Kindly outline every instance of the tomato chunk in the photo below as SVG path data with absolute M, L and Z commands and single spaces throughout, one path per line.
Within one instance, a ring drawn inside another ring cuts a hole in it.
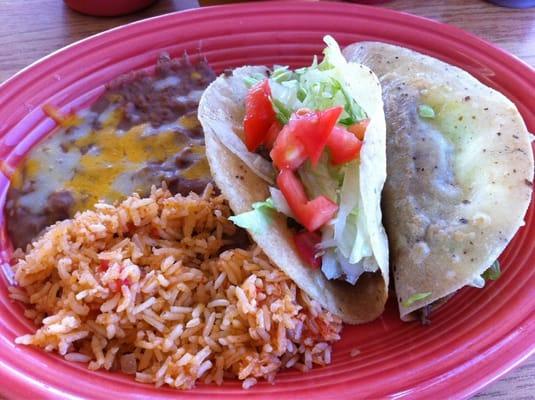
M 310 231 L 314 231 L 322 227 L 326 223 L 333 218 L 338 210 L 338 205 L 325 196 L 321 195 L 312 200 L 309 201 L 304 205 L 302 210 L 299 214 L 305 223 L 302 224 Z
M 271 93 L 268 78 L 250 88 L 245 101 L 245 114 L 244 123 L 245 143 L 248 150 L 252 152 L 256 150 L 264 141 L 272 124 L 276 120 L 276 115 L 271 102 Z
M 303 144 L 307 154 L 310 159 L 313 166 L 317 164 L 324 149 L 332 130 L 343 111 L 343 107 L 334 107 L 321 111 L 298 111 L 293 114 L 289 123 L 296 136 Z
M 303 261 L 313 268 L 316 269 L 321 267 L 321 257 L 317 257 L 317 246 L 321 241 L 321 236 L 315 232 L 310 232 L 304 231 L 298 233 L 294 235 L 294 242 L 298 251 L 299 255 Z
M 362 142 L 352 133 L 340 126 L 335 126 L 332 131 L 328 139 L 327 146 L 331 152 L 331 163 L 335 165 L 344 164 L 357 158 L 360 153 Z
M 270 150 L 272 149 L 277 138 L 279 134 L 282 129 L 282 125 L 276 120 L 275 120 L 269 129 L 266 137 L 264 143 L 267 149 Z
M 354 134 L 360 141 L 364 141 L 365 132 L 369 124 L 369 119 L 364 119 L 348 127 L 348 130 Z
M 287 124 L 280 132 L 277 137 L 270 153 L 270 156 L 275 166 L 279 169 L 288 169 L 295 170 L 304 163 L 307 157 L 304 145 L 301 142 L 295 135 L 291 128 L 291 124 Z
M 313 232 L 322 226 L 334 216 L 338 209 L 338 205 L 324 196 L 319 196 L 309 202 L 303 185 L 294 172 L 289 169 L 282 169 L 277 178 L 277 185 L 282 192 L 290 208 L 296 217 L 297 221 L 305 227 L 308 231 Z

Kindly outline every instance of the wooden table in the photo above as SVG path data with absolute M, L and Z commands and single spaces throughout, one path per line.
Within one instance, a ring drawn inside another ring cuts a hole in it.
M 59 0 L 0 0 L 0 83 L 25 66 L 55 50 L 96 33 L 130 22 L 168 12 L 199 6 L 197 0 L 161 0 L 147 9 L 131 15 L 115 18 L 99 18 L 84 16 L 70 10 Z M 487 40 L 510 52 L 531 65 L 535 66 L 535 9 L 527 10 L 516 10 L 501 8 L 478 0 L 398 0 L 386 3 L 382 6 L 431 18 L 458 26 Z M 479 399 L 527 399 L 535 397 L 535 355 L 522 365 L 485 389 L 475 397 Z M 204 0 L 202 4 L 215 3 L 219 2 Z

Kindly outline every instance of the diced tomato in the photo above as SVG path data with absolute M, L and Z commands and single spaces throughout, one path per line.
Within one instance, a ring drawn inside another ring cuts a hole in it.
M 333 127 L 343 110 L 341 107 L 335 107 L 322 111 L 313 111 L 302 109 L 293 114 L 289 122 L 278 135 L 270 155 L 276 167 L 280 169 L 288 168 L 294 170 L 296 169 L 309 157 L 313 165 L 316 165 L 325 147 Z
M 264 144 L 268 150 L 272 149 L 277 138 L 282 128 L 281 124 L 276 120 L 272 123 L 272 124 L 268 131 L 267 135 L 265 139 Z
M 316 257 L 317 251 L 317 246 L 321 241 L 321 237 L 318 233 L 312 232 L 303 231 L 298 233 L 294 235 L 294 242 L 300 256 L 304 262 L 315 269 L 321 267 L 321 257 Z
M 276 115 L 271 102 L 271 94 L 268 78 L 250 88 L 245 101 L 245 116 L 244 121 L 245 143 L 248 150 L 252 152 L 256 150 L 264 141 L 272 124 L 276 120 Z
M 325 196 L 321 195 L 307 202 L 299 214 L 305 223 L 302 224 L 309 230 L 313 231 L 317 230 L 334 217 L 334 216 L 338 210 L 338 205 Z
M 337 204 L 333 202 L 325 196 L 319 196 L 309 202 L 303 185 L 296 175 L 289 169 L 282 169 L 277 178 L 277 184 L 284 196 L 290 208 L 298 220 L 307 230 L 311 232 L 316 230 L 322 226 L 332 218 L 338 209 Z
M 300 208 L 301 205 L 306 203 L 308 200 L 304 187 L 302 183 L 292 171 L 288 169 L 282 169 L 277 177 L 277 184 L 279 188 L 282 192 L 284 196 L 287 201 L 289 206 L 292 210 Z
M 340 126 L 335 126 L 332 131 L 327 143 L 327 147 L 331 150 L 331 163 L 335 165 L 347 163 L 357 158 L 360 152 L 363 143 L 352 133 Z
M 343 111 L 343 107 L 334 107 L 321 111 L 310 111 L 300 112 L 299 110 L 293 114 L 289 123 L 296 136 L 303 144 L 313 166 L 316 165 L 324 149 L 332 130 Z
M 106 272 L 109 267 L 109 260 L 101 260 L 99 266 L 97 268 L 98 271 L 101 272 Z
M 365 132 L 369 124 L 369 119 L 365 119 L 348 127 L 348 130 L 354 134 L 360 141 L 364 141 Z
M 281 130 L 276 139 L 270 154 L 270 156 L 275 166 L 279 169 L 288 169 L 295 170 L 304 163 L 307 157 L 304 145 L 301 142 L 294 134 L 289 123 Z

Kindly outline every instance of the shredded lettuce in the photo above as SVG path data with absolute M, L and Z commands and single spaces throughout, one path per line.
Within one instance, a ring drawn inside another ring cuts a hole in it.
M 339 247 L 341 253 L 346 259 L 350 257 L 356 233 L 356 216 L 358 212 L 359 188 L 359 179 L 358 177 L 359 171 L 358 161 L 353 161 L 345 167 L 346 172 L 342 184 L 340 196 L 339 209 L 337 216 L 334 222 L 334 230 L 333 235 L 335 246 Z
M 287 202 L 284 196 L 280 190 L 273 187 L 269 187 L 272 202 L 276 210 L 281 213 L 291 218 L 296 219 Z
M 340 120 L 340 123 L 349 126 L 357 122 L 367 118 L 365 111 L 347 91 L 346 88 L 337 81 L 335 81 L 335 85 L 339 85 L 339 89 L 342 93 L 344 97 L 345 101 L 344 110 L 349 116 Z
M 501 275 L 500 264 L 497 259 L 481 276 L 477 276 L 469 283 L 469 287 L 470 286 L 478 288 L 483 288 L 488 280 L 496 281 Z
M 249 211 L 227 218 L 230 220 L 236 225 L 242 228 L 247 229 L 256 234 L 262 234 L 268 229 L 273 219 L 273 214 L 276 208 L 272 199 L 268 197 L 265 201 L 253 203 L 251 212 Z
M 289 122 L 291 115 L 291 110 L 285 106 L 282 102 L 276 99 L 273 99 L 273 107 L 276 113 L 276 116 L 279 122 L 283 125 L 287 124 Z
M 336 250 L 334 249 L 330 249 L 323 254 L 322 261 L 322 271 L 327 279 L 337 279 L 343 276 L 343 271 L 337 257 Z
M 285 81 L 288 81 L 292 79 L 294 75 L 294 72 L 290 70 L 288 66 L 274 66 L 274 69 L 272 74 L 271 75 L 271 79 L 279 83 L 281 83 Z
M 245 84 L 248 88 L 253 86 L 257 83 L 265 79 L 265 76 L 261 74 L 255 74 L 253 75 L 244 77 L 244 82 Z
M 483 274 L 482 277 L 486 280 L 490 280 L 494 281 L 498 279 L 501 275 L 500 263 L 497 259 Z
M 338 193 L 344 176 L 340 168 L 332 166 L 329 161 L 328 154 L 324 152 L 316 166 L 313 168 L 309 160 L 299 168 L 298 173 L 304 186 L 309 198 L 314 198 L 318 196 L 323 195 L 327 197 L 334 202 L 338 202 Z
M 340 254 L 339 249 L 332 248 L 324 252 L 322 260 L 322 271 L 327 279 L 337 279 L 342 278 L 352 285 L 354 285 L 365 270 L 363 267 L 362 263 L 350 263 L 347 258 Z
M 430 106 L 425 104 L 418 106 L 418 112 L 421 118 L 434 119 L 435 117 L 435 113 L 434 109 Z
M 369 263 L 363 261 L 367 258 L 373 256 L 373 253 L 365 216 L 361 209 L 362 205 L 359 171 L 360 161 L 356 160 L 341 167 L 334 167 L 330 165 L 328 152 L 324 152 L 315 168 L 308 161 L 297 171 L 310 199 L 323 195 L 340 205 L 337 215 L 330 225 L 323 227 L 320 248 L 326 250 L 322 263 L 322 270 L 327 278 L 334 279 L 342 277 L 353 285 Z M 335 106 L 343 106 L 344 111 L 339 122 L 348 126 L 369 117 L 347 89 L 347 63 L 334 39 L 326 35 L 325 40 L 327 45 L 322 62 L 318 64 L 316 59 L 310 67 L 300 69 L 291 74 L 285 66 L 274 69 L 270 82 L 273 99 L 279 120 L 285 120 L 290 109 L 291 113 L 299 108 L 324 109 Z M 286 108 L 280 107 L 279 103 L 283 103 Z
M 364 259 L 373 255 L 369 233 L 366 224 L 366 220 L 364 214 L 361 210 L 357 210 L 356 218 L 350 220 L 346 227 L 346 231 L 351 224 L 355 224 L 357 226 L 352 228 L 356 231 L 355 238 L 349 259 L 350 263 L 355 263 L 359 262 Z
M 361 274 L 365 272 L 362 262 L 354 263 L 350 262 L 347 258 L 339 255 L 338 260 L 345 275 L 345 280 L 351 284 L 354 285 L 357 281 Z
M 328 151 L 325 151 L 315 167 L 308 161 L 298 169 L 299 176 L 310 199 L 323 195 L 335 202 L 340 206 L 336 217 L 322 228 L 322 241 L 319 247 L 325 250 L 322 262 L 322 271 L 328 279 L 343 278 L 353 285 L 363 272 L 369 270 L 373 253 L 365 215 L 362 209 L 362 199 L 359 174 L 360 160 L 355 160 L 343 166 L 331 166 Z M 270 76 L 270 83 L 273 107 L 281 124 L 288 124 L 291 114 L 301 108 L 321 110 L 336 106 L 342 106 L 344 110 L 340 118 L 339 123 L 349 126 L 369 117 L 348 88 L 353 84 L 348 73 L 351 69 L 335 40 L 327 35 L 324 40 L 327 45 L 324 51 L 324 58 L 319 64 L 316 57 L 310 66 L 292 71 L 286 66 L 275 66 Z M 291 212 L 282 194 L 277 189 L 271 188 L 270 206 L 253 206 L 253 210 L 230 218 L 238 225 L 256 232 L 264 230 L 269 223 L 273 209 L 292 217 Z
M 361 198 L 359 188 L 360 185 L 358 161 L 353 161 L 344 167 L 345 172 L 339 198 L 339 209 L 336 217 L 333 223 L 334 228 L 331 236 L 324 236 L 320 247 L 325 248 L 333 247 L 337 249 L 342 264 L 346 265 L 351 265 L 359 263 L 363 259 L 373 255 L 369 234 L 366 226 L 366 222 L 364 214 L 361 210 Z
M 244 81 L 245 85 L 249 88 L 253 86 L 258 82 L 254 77 L 250 76 L 246 76 L 244 79 Z
M 414 302 L 422 300 L 428 297 L 433 293 L 431 292 L 425 292 L 421 293 L 416 293 L 411 296 L 406 300 L 402 302 L 402 304 L 404 307 L 408 307 L 412 305 Z
M 324 40 L 328 45 L 324 51 L 324 60 L 318 64 L 316 57 L 311 66 L 298 69 L 292 73 L 287 66 L 279 66 L 275 67 L 270 77 L 270 85 L 272 92 L 272 100 L 279 122 L 286 123 L 290 114 L 300 108 L 306 108 L 314 110 L 321 110 L 336 106 L 344 106 L 344 111 L 339 122 L 348 126 L 367 118 L 365 111 L 347 91 L 343 68 L 339 67 L 347 62 L 341 52 L 337 43 L 332 37 L 326 36 Z

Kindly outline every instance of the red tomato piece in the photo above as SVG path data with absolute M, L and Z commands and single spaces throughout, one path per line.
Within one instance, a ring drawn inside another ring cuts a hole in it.
M 277 178 L 277 185 L 282 192 L 290 208 L 296 217 L 297 221 L 305 227 L 308 231 L 313 232 L 322 226 L 334 216 L 338 209 L 338 205 L 324 196 L 319 196 L 309 202 L 303 185 L 297 176 L 289 169 L 282 169 Z
M 304 163 L 307 157 L 304 145 L 296 138 L 291 129 L 291 125 L 289 123 L 281 130 L 276 139 L 270 154 L 270 156 L 275 166 L 279 169 L 288 169 L 295 170 Z
M 354 134 L 360 141 L 364 141 L 365 132 L 369 124 L 369 119 L 365 119 L 348 127 L 348 130 Z
M 300 112 L 300 110 L 293 114 L 289 123 L 296 136 L 303 144 L 313 166 L 317 165 L 317 163 L 326 145 L 332 130 L 343 111 L 343 107 L 333 107 L 322 111 L 308 111 Z
M 269 129 L 266 137 L 264 143 L 267 149 L 270 150 L 272 149 L 277 138 L 282 128 L 281 124 L 276 120 L 275 120 Z
M 279 188 L 282 192 L 289 206 L 292 210 L 300 208 L 301 205 L 306 203 L 308 199 L 303 185 L 296 175 L 292 171 L 288 169 L 282 169 L 277 177 L 277 184 Z
M 298 251 L 299 255 L 303 261 L 311 267 L 316 269 L 321 267 L 321 257 L 316 257 L 317 251 L 317 246 L 321 241 L 321 237 L 318 233 L 312 232 L 303 231 L 298 233 L 294 235 L 294 242 Z
M 363 143 L 352 133 L 340 126 L 335 126 L 332 131 L 327 143 L 327 147 L 331 150 L 331 163 L 335 165 L 344 164 L 357 158 L 360 152 Z
M 248 150 L 252 152 L 256 150 L 264 141 L 272 124 L 276 120 L 276 115 L 271 102 L 271 93 L 268 78 L 250 88 L 245 101 L 245 114 L 244 123 L 245 143 Z
M 299 213 L 300 217 L 304 222 L 303 225 L 310 231 L 314 231 L 322 227 L 326 223 L 333 218 L 338 210 L 338 205 L 325 196 L 321 195 L 312 200 L 309 201 L 304 205 Z

